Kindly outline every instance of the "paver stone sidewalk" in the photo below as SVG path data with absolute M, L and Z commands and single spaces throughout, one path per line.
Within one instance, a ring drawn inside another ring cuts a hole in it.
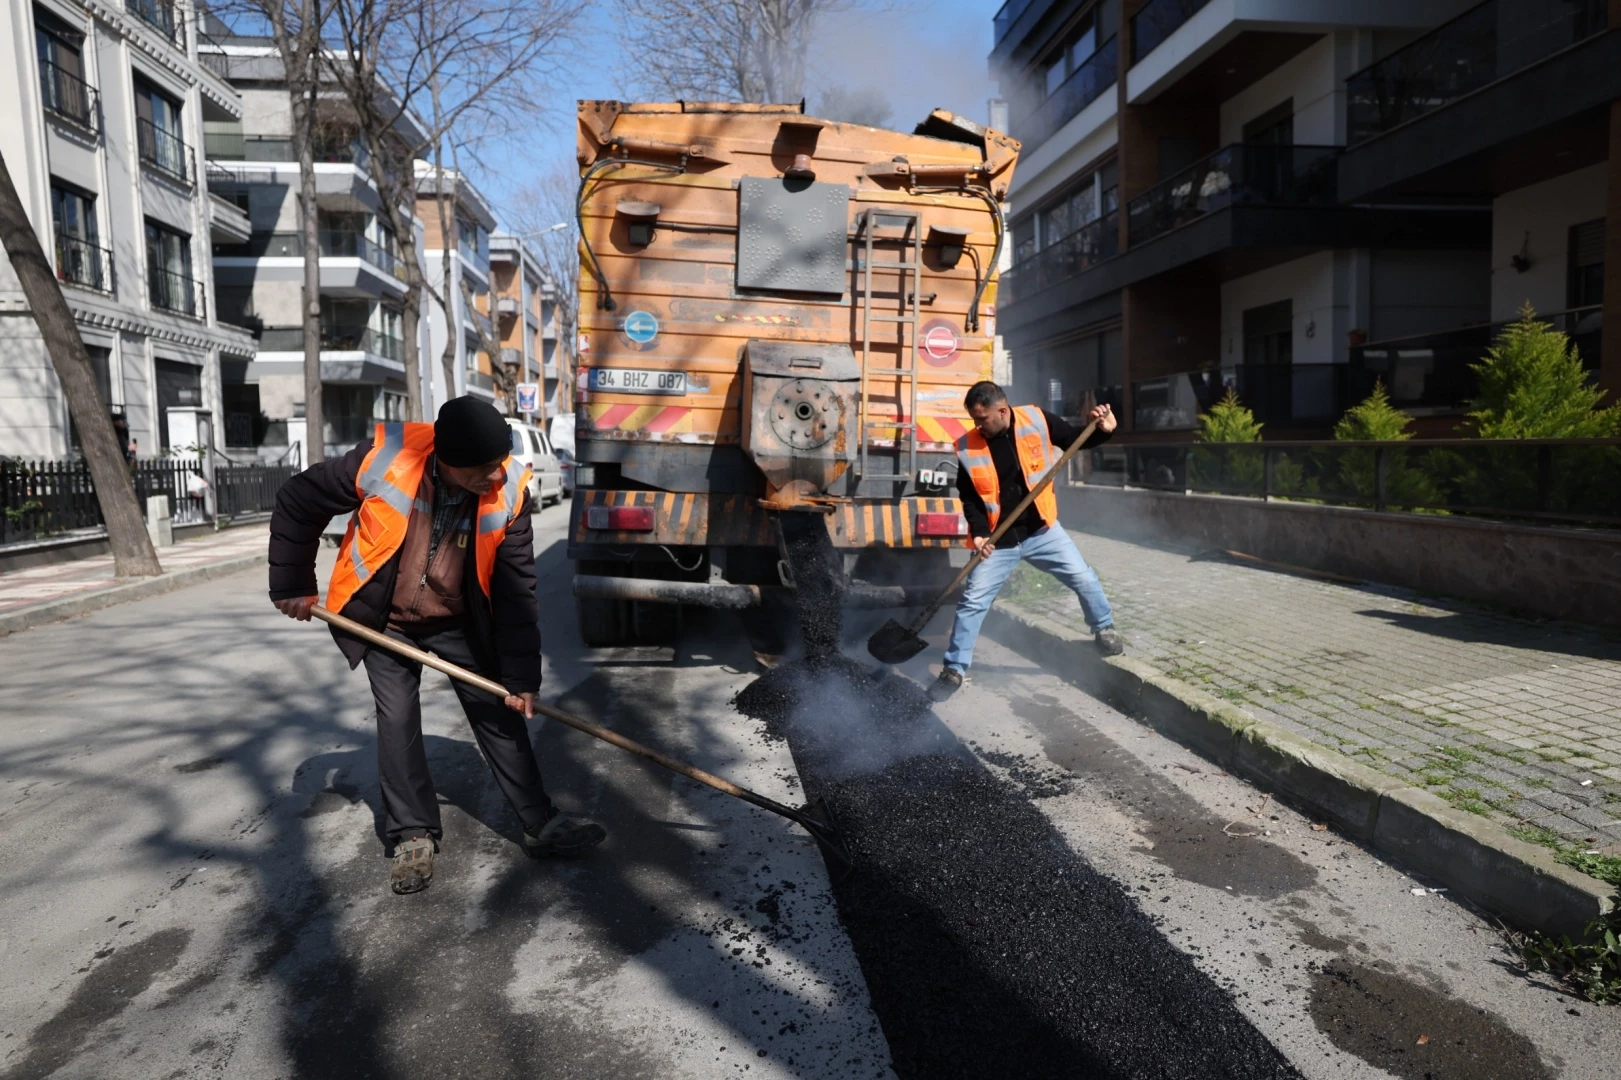
M 144 579 L 116 578 L 113 557 L 108 554 L 50 565 L 0 573 L 0 615 L 7 615 L 60 601 L 114 589 Z M 169 547 L 158 549 L 158 558 L 166 576 L 179 572 L 246 562 L 256 555 L 262 560 L 267 550 L 268 526 L 239 527 L 180 541 Z
M 1621 633 L 1569 623 L 1528 621 L 1473 605 L 1377 586 L 1353 587 L 1252 567 L 1226 560 L 1073 532 L 1080 550 L 1100 575 L 1131 653 L 1175 678 L 1233 702 L 1257 716 L 1496 821 L 1526 839 L 1564 842 L 1583 850 L 1621 856 Z M 998 601 L 1084 631 L 1076 599 L 1050 578 L 1023 566 Z

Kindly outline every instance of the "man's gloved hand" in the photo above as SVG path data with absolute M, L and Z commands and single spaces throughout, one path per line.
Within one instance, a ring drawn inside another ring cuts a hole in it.
M 534 717 L 535 692 L 524 692 L 520 694 L 508 694 L 503 703 L 509 708 L 522 713 L 527 720 Z
M 312 618 L 311 609 L 319 603 L 319 596 L 309 596 L 285 599 L 273 601 L 274 606 L 285 615 L 298 621 L 308 621 Z

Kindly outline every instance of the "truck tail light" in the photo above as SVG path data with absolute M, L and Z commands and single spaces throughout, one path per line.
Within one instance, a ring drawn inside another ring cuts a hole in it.
M 586 523 L 588 528 L 597 530 L 650 532 L 654 529 L 654 511 L 652 507 L 591 507 L 586 510 Z
M 956 513 L 917 513 L 915 523 L 915 531 L 918 536 L 941 537 L 959 537 L 967 534 L 967 524 L 964 516 Z

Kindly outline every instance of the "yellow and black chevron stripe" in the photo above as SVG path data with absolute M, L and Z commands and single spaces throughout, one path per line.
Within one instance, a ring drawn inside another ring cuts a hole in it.
M 669 546 L 776 546 L 777 540 L 772 514 L 747 495 L 587 489 L 576 491 L 571 512 L 571 535 L 575 544 L 657 544 Z M 962 544 L 961 538 L 915 536 L 914 524 L 917 513 L 961 513 L 960 502 L 954 498 L 908 498 L 897 500 L 857 500 L 840 503 L 828 518 L 829 533 L 836 548 L 942 548 Z M 654 508 L 654 529 L 649 532 L 623 532 L 587 528 L 585 511 L 591 507 L 646 507 Z

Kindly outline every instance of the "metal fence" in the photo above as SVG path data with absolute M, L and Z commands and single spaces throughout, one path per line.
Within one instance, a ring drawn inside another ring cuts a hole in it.
M 82 459 L 29 461 L 0 459 L 0 543 L 43 539 L 71 531 L 96 528 L 104 524 L 87 464 Z M 192 458 L 141 459 L 130 467 L 130 480 L 144 515 L 148 496 L 165 495 L 173 523 L 182 526 L 210 521 L 207 498 L 194 478 L 203 476 L 202 461 Z M 230 465 L 216 467 L 214 481 L 217 516 L 228 518 L 272 510 L 279 487 L 298 470 L 290 465 Z
M 219 516 L 228 518 L 272 510 L 280 487 L 299 470 L 293 465 L 254 465 L 218 466 L 215 471 L 216 512 Z
M 1432 513 L 1449 513 L 1621 527 L 1621 439 L 1440 439 L 1391 442 L 1335 441 L 1271 441 L 1256 443 L 1139 443 L 1094 451 L 1092 483 L 1123 483 L 1132 487 Z

